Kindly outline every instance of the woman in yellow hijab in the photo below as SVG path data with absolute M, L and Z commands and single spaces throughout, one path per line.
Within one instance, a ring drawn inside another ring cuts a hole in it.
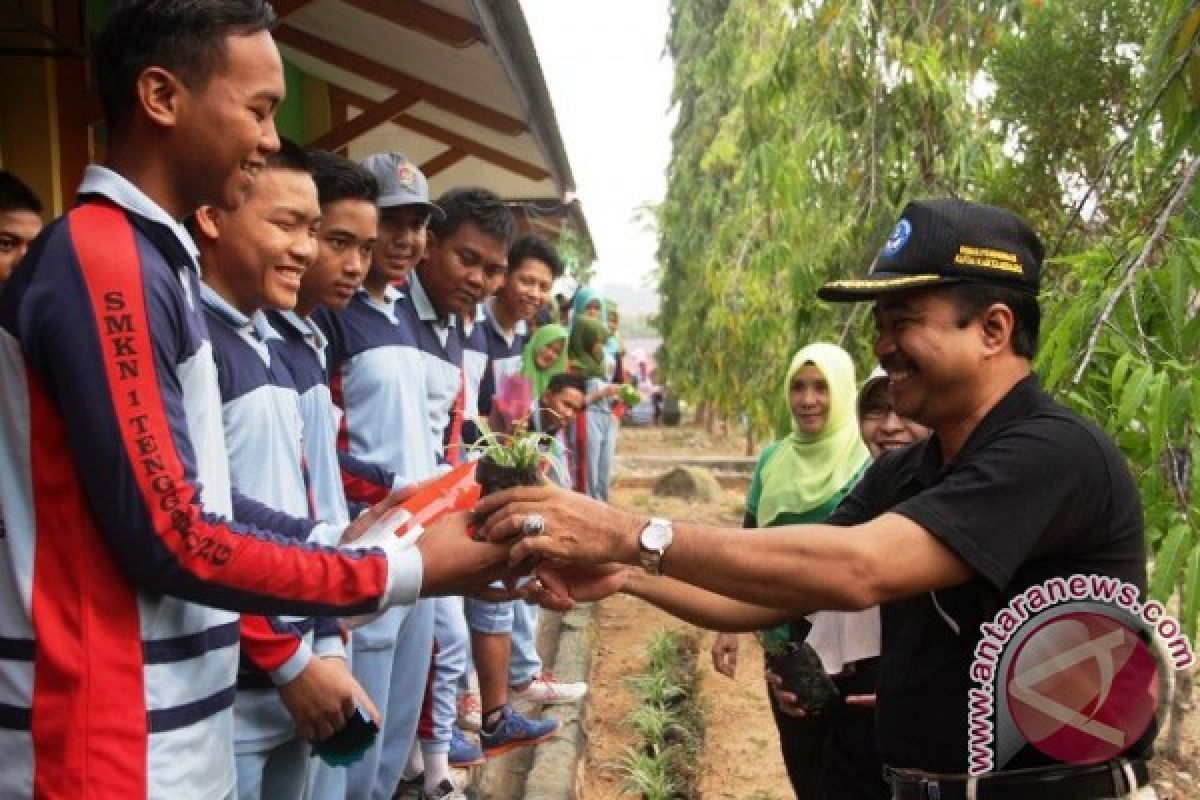
M 786 400 L 792 413 L 792 434 L 765 449 L 757 465 L 747 501 L 747 513 L 754 513 L 753 528 L 820 522 L 828 516 L 858 479 L 869 460 L 869 454 L 860 436 L 856 413 L 857 391 L 854 363 L 846 351 L 834 344 L 814 343 L 798 351 L 791 362 L 784 383 Z
M 792 359 L 783 384 L 784 396 L 792 415 L 792 433 L 767 447 L 758 460 L 747 497 L 744 526 L 750 528 L 823 522 L 855 485 L 871 459 L 860 435 L 857 413 L 857 385 L 853 361 L 843 348 L 827 343 L 813 343 L 799 350 Z M 771 704 L 789 777 L 798 798 L 871 797 L 885 786 L 880 779 L 864 787 L 827 786 L 828 771 L 844 763 L 827 751 L 827 743 L 836 739 L 857 755 L 863 748 L 859 741 L 864 719 L 867 739 L 873 739 L 873 717 L 843 714 L 836 698 L 825 711 L 799 718 L 786 714 L 772 697 Z M 807 640 L 819 654 L 827 672 L 835 676 L 847 665 L 842 658 L 841 633 L 846 625 L 871 628 L 863 638 L 878 637 L 878 611 L 855 614 L 814 614 Z M 720 633 L 712 654 L 717 668 L 730 676 L 736 664 L 736 637 Z M 765 633 L 768 639 L 787 639 L 791 635 L 790 625 Z M 872 740 L 869 745 L 868 758 L 875 754 Z

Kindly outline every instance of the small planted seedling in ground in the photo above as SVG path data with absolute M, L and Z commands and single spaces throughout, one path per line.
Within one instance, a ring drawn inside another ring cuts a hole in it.
M 626 773 L 626 781 L 630 789 L 637 792 L 646 800 L 675 800 L 677 793 L 676 783 L 671 776 L 669 762 L 658 756 L 652 756 L 631 748 L 627 750 L 623 765 Z
M 674 714 L 668 709 L 652 705 L 642 705 L 631 712 L 629 716 L 630 723 L 646 743 L 657 749 L 665 742 L 669 728 L 674 724 Z
M 647 673 L 666 673 L 678 661 L 680 643 L 678 635 L 668 630 L 660 630 L 653 635 L 647 649 L 648 662 Z
M 686 696 L 686 691 L 675 683 L 671 675 L 665 672 L 646 672 L 627 679 L 635 692 L 646 705 L 664 708 L 671 708 L 679 704 Z
M 629 786 L 644 798 L 661 798 L 665 800 L 687 800 L 695 796 L 693 788 L 702 731 L 702 714 L 692 701 L 696 679 L 695 668 L 696 642 L 671 631 L 659 631 L 647 646 L 647 665 L 645 671 L 627 680 L 640 703 L 629 715 L 629 722 L 642 739 L 642 749 L 630 749 L 623 764 Z

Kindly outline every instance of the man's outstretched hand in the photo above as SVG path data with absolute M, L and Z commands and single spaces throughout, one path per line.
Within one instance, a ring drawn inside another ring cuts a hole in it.
M 583 564 L 638 563 L 638 535 L 647 520 L 578 493 L 550 486 L 506 490 L 483 498 L 476 508 L 476 516 L 486 518 L 480 527 L 479 536 L 493 542 L 514 542 L 509 557 L 512 566 L 533 564 L 545 560 L 561 563 Z M 526 536 L 525 523 L 532 516 L 540 516 L 544 523 L 544 533 L 536 536 Z
M 602 599 L 618 592 L 624 588 L 629 567 L 617 564 L 595 565 L 575 565 L 543 563 L 534 570 L 534 578 L 520 591 L 525 599 L 552 610 L 565 611 L 573 607 L 576 602 L 590 602 Z

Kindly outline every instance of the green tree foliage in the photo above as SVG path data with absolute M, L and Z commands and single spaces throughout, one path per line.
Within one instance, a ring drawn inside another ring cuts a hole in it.
M 667 194 L 658 211 L 663 370 L 677 392 L 729 414 L 744 414 L 760 432 L 784 418 L 779 387 L 791 351 L 817 338 L 841 341 L 870 367 L 870 330 L 862 306 L 828 306 L 815 298 L 815 288 L 832 277 L 862 274 L 905 202 L 914 197 L 951 194 L 1010 207 L 1028 217 L 1042 233 L 1051 255 L 1044 274 L 1042 347 L 1036 366 L 1047 387 L 1105 428 L 1123 449 L 1138 476 L 1153 553 L 1152 593 L 1162 600 L 1177 594 L 1193 640 L 1200 609 L 1200 217 L 1196 154 L 1200 124 L 1200 1 L 1185 0 L 673 0 L 667 48 L 676 63 L 674 100 L 678 108 Z
M 565 273 L 573 278 L 581 285 L 589 284 L 595 276 L 595 255 L 592 251 L 586 239 L 571 226 L 563 226 L 554 244 L 557 251 L 564 265 Z

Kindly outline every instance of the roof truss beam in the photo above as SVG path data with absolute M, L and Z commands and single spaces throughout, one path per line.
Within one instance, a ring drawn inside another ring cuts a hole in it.
M 420 169 L 427 179 L 433 177 L 458 163 L 470 155 L 461 150 L 452 147 L 421 165 Z
M 483 41 L 483 32 L 474 23 L 419 0 L 342 0 L 347 4 L 404 28 L 414 31 L 451 47 L 462 49 Z M 281 19 L 311 4 L 314 0 L 275 0 L 272 5 Z
M 344 111 L 339 115 L 334 115 L 335 125 L 330 130 L 318 136 L 306 145 L 310 149 L 336 150 L 348 144 L 359 136 L 385 123 L 417 102 L 417 98 L 405 92 L 396 92 L 383 101 L 359 106 L 361 113 L 352 118 L 346 119 Z M 345 104 L 340 104 L 343 109 Z
M 317 59 L 360 76 L 370 81 L 397 91 L 409 92 L 422 101 L 490 129 L 508 135 L 520 134 L 528 130 L 525 122 L 430 83 L 291 26 L 281 25 L 273 32 L 278 41 Z
M 352 6 L 402 27 L 419 33 L 451 47 L 463 49 L 483 40 L 483 34 L 475 24 L 419 0 L 342 0 Z
M 408 113 L 397 113 L 390 120 L 397 125 L 446 145 L 453 150 L 461 151 L 466 156 L 472 156 L 534 181 L 543 181 L 551 174 L 545 169 L 488 146 Z M 331 96 L 338 101 L 361 108 L 373 105 L 371 100 L 348 90 L 331 87 Z

